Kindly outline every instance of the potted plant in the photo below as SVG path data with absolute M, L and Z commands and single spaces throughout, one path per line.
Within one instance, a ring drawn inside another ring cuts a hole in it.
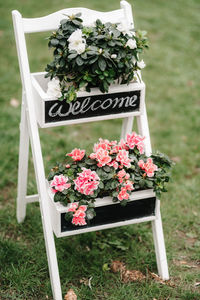
M 55 202 L 64 207 L 65 213 L 63 220 L 66 230 L 76 229 L 81 226 L 94 226 L 103 222 L 116 222 L 122 220 L 132 219 L 137 216 L 137 213 L 145 214 L 145 208 L 147 215 L 153 214 L 155 209 L 155 196 L 166 191 L 165 183 L 169 181 L 171 164 L 170 160 L 166 155 L 159 153 L 153 154 L 148 158 L 144 153 L 144 138 L 133 132 L 127 135 L 125 140 L 121 139 L 119 142 L 99 139 L 99 142 L 94 145 L 93 152 L 87 155 L 85 150 L 78 149 L 74 149 L 66 155 L 65 159 L 62 163 L 58 163 L 51 171 L 48 177 L 51 196 Z M 100 209 L 100 220 L 98 216 L 99 206 L 99 202 L 96 207 L 96 199 L 103 202 L 104 210 Z M 95 217 L 97 213 L 97 223 L 95 223 Z M 138 203 L 142 206 L 138 209 Z M 144 202 L 145 198 L 149 201 Z
M 97 118 L 101 115 L 107 116 L 115 114 L 123 114 L 122 117 L 135 113 L 141 113 L 143 106 L 145 85 L 140 78 L 140 70 L 145 67 L 144 61 L 139 59 L 139 57 L 146 47 L 148 49 L 148 41 L 144 31 L 136 31 L 128 27 L 124 22 L 116 24 L 109 23 L 103 23 L 97 19 L 95 23 L 90 26 L 84 26 L 81 17 L 81 13 L 76 15 L 68 16 L 61 21 L 58 30 L 52 33 L 48 43 L 49 47 L 54 49 L 53 54 L 53 61 L 46 66 L 46 74 L 42 73 L 37 73 L 32 75 L 34 93 L 36 103 L 36 111 L 41 127 L 45 127 L 45 124 L 62 121 L 77 120 L 85 118 Z M 42 114 L 38 113 L 42 110 Z

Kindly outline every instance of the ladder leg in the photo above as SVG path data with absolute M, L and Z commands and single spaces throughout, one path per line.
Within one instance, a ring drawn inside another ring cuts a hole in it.
M 17 219 L 19 223 L 23 222 L 24 219 L 26 215 L 26 199 L 25 199 L 27 191 L 27 184 L 28 168 L 29 146 L 29 138 L 27 122 L 24 99 L 24 94 L 23 92 L 22 101 L 21 115 L 20 132 L 20 138 L 19 155 L 18 176 L 18 181 L 17 202 Z
M 137 122 L 138 130 L 139 134 L 145 137 L 144 143 L 145 145 L 145 154 L 148 156 L 150 156 L 152 151 L 151 148 L 150 136 L 148 122 L 147 116 L 145 102 L 144 104 L 143 113 L 139 116 L 137 116 Z
M 131 133 L 133 127 L 133 123 L 134 117 L 128 117 L 123 119 L 121 134 L 121 138 L 124 139 L 126 138 L 126 134 L 129 133 Z
M 51 286 L 54 300 L 62 300 L 62 293 L 60 279 L 58 266 L 56 250 L 54 237 L 52 228 L 48 212 L 45 212 L 43 215 L 44 208 L 41 207 L 42 221 L 43 225 L 43 229 L 45 241 L 46 250 L 48 262 L 49 271 L 51 283 Z M 40 202 L 40 206 L 42 206 L 43 200 Z
M 62 300 L 62 293 L 58 266 L 56 250 L 53 232 L 51 221 L 49 205 L 49 201 L 46 186 L 46 182 L 41 148 L 38 129 L 36 122 L 34 113 L 29 114 L 29 110 L 27 114 L 28 120 L 28 126 L 30 135 L 31 145 L 33 157 L 35 171 L 37 186 L 39 197 L 40 208 L 44 235 L 48 262 L 53 297 L 54 300 Z M 34 111 L 34 106 L 31 110 L 31 112 Z M 30 100 L 30 105 L 32 104 Z
M 158 271 L 159 276 L 164 280 L 168 280 L 169 278 L 168 266 L 167 261 L 165 245 L 164 238 L 162 223 L 160 211 L 160 206 L 157 211 L 156 219 L 153 221 L 152 222 L 152 227 L 154 243 L 155 248 L 157 265 Z

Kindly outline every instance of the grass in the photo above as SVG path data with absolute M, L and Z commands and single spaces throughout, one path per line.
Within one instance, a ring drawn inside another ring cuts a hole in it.
M 200 218 L 199 190 L 200 166 L 200 142 L 199 135 L 200 121 L 199 72 L 200 68 L 199 51 L 199 14 L 200 4 L 198 0 L 154 1 L 134 0 L 133 5 L 137 28 L 146 29 L 149 33 L 151 47 L 144 57 L 147 67 L 142 74 L 147 86 L 146 101 L 153 148 L 166 153 L 177 162 L 173 172 L 173 181 L 169 185 L 169 192 L 162 197 L 162 213 L 170 275 L 174 286 L 162 285 L 150 279 L 142 282 L 125 284 L 121 282 L 119 274 L 114 274 L 109 271 L 103 271 L 102 266 L 114 260 L 124 261 L 129 269 L 138 269 L 146 274 L 148 268 L 151 272 L 157 272 L 150 224 L 143 224 L 55 240 L 56 244 L 63 291 L 65 294 L 69 288 L 73 288 L 79 299 L 87 300 L 106 299 L 112 300 L 175 299 L 195 300 L 200 299 L 200 287 L 194 284 L 200 281 L 200 258 L 199 254 Z M 52 299 L 40 214 L 37 203 L 28 205 L 26 221 L 22 224 L 17 224 L 15 213 L 16 206 L 18 151 L 20 107 L 13 107 L 9 101 L 14 98 L 20 101 L 21 95 L 21 86 L 11 18 L 11 9 L 18 9 L 25 17 L 34 17 L 41 16 L 66 7 L 82 6 L 105 11 L 119 8 L 116 1 L 47 0 L 39 1 L 8 0 L 0 2 L 1 16 L 0 29 L 0 77 L 1 91 L 0 95 L 1 115 L 0 121 L 1 137 L 1 145 L 0 166 L 1 170 L 0 195 L 0 299 Z M 46 129 L 40 131 L 46 171 L 67 152 L 76 146 L 88 149 L 99 137 L 118 138 L 120 133 L 121 120 L 115 120 L 98 123 Z M 31 71 L 43 70 L 50 57 L 44 38 L 48 34 L 35 34 L 28 37 Z M 36 193 L 33 164 L 30 156 L 28 193 Z M 91 277 L 92 290 L 82 282 Z M 122 245 L 121 250 L 109 242 L 117 241 Z

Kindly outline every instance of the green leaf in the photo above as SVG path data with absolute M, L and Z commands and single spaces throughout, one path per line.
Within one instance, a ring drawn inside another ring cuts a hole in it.
M 74 59 L 76 56 L 77 58 L 78 53 L 73 53 L 72 55 L 71 53 L 68 57 L 69 60 Z
M 108 83 L 104 80 L 103 82 L 103 86 L 105 91 L 108 92 L 109 87 Z
M 54 46 L 54 47 L 58 45 L 59 44 L 59 40 L 54 38 L 52 40 L 51 38 L 51 42 L 50 40 L 52 46 Z
M 98 60 L 98 65 L 101 71 L 105 71 L 106 67 L 106 62 L 104 58 L 100 56 Z
M 105 172 L 110 172 L 111 170 L 112 169 L 108 166 L 104 166 L 103 169 Z
M 96 164 L 96 160 L 95 160 L 88 158 L 85 160 L 86 164 L 91 165 L 95 165 Z
M 76 59 L 76 62 L 78 66 L 80 66 L 84 64 L 84 62 L 79 55 Z
M 102 269 L 104 272 L 109 271 L 110 271 L 110 268 L 108 263 L 104 263 L 106 264 L 103 264 Z
M 104 183 L 101 181 L 100 180 L 99 187 L 101 189 L 105 188 L 104 187 Z
M 62 201 L 62 197 L 63 198 L 61 193 L 60 192 L 56 192 L 54 195 L 54 200 L 55 202 Z
M 87 208 L 86 215 L 87 219 L 90 220 L 94 218 L 96 214 L 93 208 L 89 208 L 88 210 Z

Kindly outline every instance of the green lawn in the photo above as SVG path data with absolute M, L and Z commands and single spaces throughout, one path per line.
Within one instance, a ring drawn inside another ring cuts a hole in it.
M 161 197 L 161 207 L 171 282 L 171 286 L 161 284 L 149 278 L 141 282 L 125 284 L 121 282 L 119 275 L 103 270 L 103 265 L 119 259 L 130 269 L 137 269 L 146 274 L 148 269 L 152 272 L 157 272 L 150 224 L 141 224 L 56 240 L 57 251 L 63 292 L 64 294 L 72 287 L 81 300 L 107 299 L 111 300 L 176 299 L 200 299 L 200 285 L 195 285 L 200 279 L 200 159 L 200 104 L 199 81 L 200 62 L 199 55 L 199 14 L 200 0 L 154 1 L 135 0 L 129 2 L 133 3 L 136 27 L 148 31 L 150 40 L 150 49 L 144 57 L 147 66 L 143 73 L 143 78 L 147 86 L 146 99 L 153 149 L 164 152 L 177 162 L 173 172 L 173 180 L 169 185 L 169 192 Z M 25 300 L 40 299 L 52 299 L 40 214 L 37 203 L 28 205 L 26 221 L 22 224 L 17 224 L 15 212 L 16 208 L 18 151 L 20 112 L 20 105 L 11 105 L 11 99 L 16 99 L 15 104 L 20 103 L 21 93 L 21 86 L 10 10 L 17 9 L 26 17 L 42 16 L 66 7 L 83 6 L 98 10 L 110 10 L 119 8 L 119 1 L 76 0 L 38 1 L 9 0 L 0 2 L 0 50 L 0 81 L 1 85 L 0 102 L 1 108 L 0 127 L 1 131 L 0 184 L 0 299 L 21 299 Z M 120 137 L 121 120 L 41 130 L 41 136 L 46 172 L 50 169 L 52 165 L 75 146 L 90 149 L 93 143 L 100 137 L 111 139 Z M 28 39 L 31 67 L 32 71 L 43 71 L 51 56 L 46 45 L 46 33 L 31 35 Z M 28 193 L 36 193 L 33 164 L 30 156 Z M 91 289 L 83 282 L 92 277 Z M 116 240 L 120 246 L 119 250 L 116 244 Z

